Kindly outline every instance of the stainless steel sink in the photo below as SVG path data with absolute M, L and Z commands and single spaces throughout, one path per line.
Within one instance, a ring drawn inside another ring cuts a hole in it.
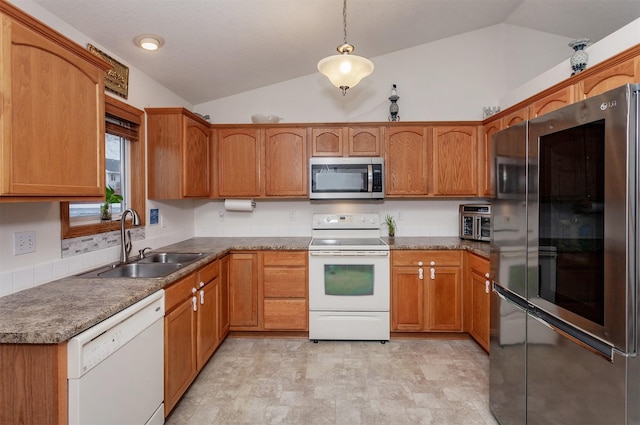
M 106 266 L 78 275 L 80 277 L 107 278 L 160 278 L 170 274 L 203 257 L 206 254 L 200 253 L 188 253 L 160 252 L 158 253 L 152 253 L 143 259 L 135 260 L 125 264 L 121 264 L 117 263 Z
M 187 264 L 195 261 L 203 257 L 205 255 L 201 253 L 186 253 L 164 252 L 159 253 L 151 253 L 146 257 L 142 259 L 134 261 L 135 263 L 142 264 L 159 264 L 157 263 L 166 264 L 177 264 L 175 263 Z
M 165 276 L 183 267 L 183 264 L 176 263 L 170 264 L 157 263 L 151 264 L 129 263 L 98 274 L 98 276 L 103 277 L 117 278 L 121 277 L 140 278 L 156 278 Z
M 109 278 L 158 278 L 166 276 L 184 267 L 184 264 L 178 263 L 149 263 L 145 264 L 137 263 L 130 263 L 126 264 L 116 264 L 103 267 L 78 275 L 80 277 Z

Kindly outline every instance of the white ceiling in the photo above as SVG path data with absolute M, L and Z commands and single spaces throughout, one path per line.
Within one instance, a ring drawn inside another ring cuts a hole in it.
M 342 14 L 343 0 L 33 0 L 38 4 L 82 32 L 126 63 L 141 70 L 194 105 L 317 72 L 316 65 L 321 58 L 336 53 L 335 47 L 343 42 Z M 501 23 L 511 24 L 570 38 L 586 37 L 596 42 L 640 16 L 640 0 L 348 0 L 347 26 L 348 41 L 356 47 L 355 53 L 370 58 Z M 165 39 L 165 45 L 157 52 L 147 52 L 133 45 L 133 37 L 143 33 L 157 34 Z

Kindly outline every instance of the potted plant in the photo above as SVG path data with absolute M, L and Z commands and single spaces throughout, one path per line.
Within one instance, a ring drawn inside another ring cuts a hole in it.
M 100 210 L 101 220 L 106 221 L 110 221 L 112 218 L 112 204 L 122 202 L 123 198 L 120 194 L 116 194 L 114 189 L 110 186 L 106 186 L 106 193 L 105 202 L 101 206 Z
M 394 218 L 390 215 L 386 215 L 385 220 L 385 222 L 388 228 L 388 235 L 389 237 L 393 237 L 395 236 L 395 232 L 396 224 Z

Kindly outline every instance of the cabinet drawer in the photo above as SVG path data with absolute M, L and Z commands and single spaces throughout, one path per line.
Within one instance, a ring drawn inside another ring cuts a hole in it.
M 264 328 L 271 330 L 307 330 L 308 309 L 306 300 L 276 300 L 270 299 L 264 301 Z
M 264 282 L 264 298 L 306 298 L 307 288 L 307 275 L 306 268 L 276 267 L 268 267 L 263 270 Z
M 392 266 L 418 266 L 419 261 L 423 261 L 423 266 L 429 266 L 431 261 L 434 261 L 436 266 L 459 266 L 461 262 L 461 252 L 457 250 L 392 250 Z
M 198 283 L 202 282 L 206 284 L 218 276 L 219 272 L 219 264 L 217 260 L 205 266 L 199 271 L 199 281 Z
M 263 253 L 263 261 L 265 267 L 274 266 L 306 266 L 307 255 L 308 255 L 306 251 L 283 251 L 271 252 L 267 251 Z
M 192 295 L 192 288 L 196 288 L 196 272 L 166 287 L 165 288 L 165 312 L 167 313 L 183 301 L 183 300 Z

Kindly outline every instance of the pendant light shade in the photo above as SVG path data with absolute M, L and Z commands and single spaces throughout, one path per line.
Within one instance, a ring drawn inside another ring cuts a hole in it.
M 348 89 L 356 85 L 365 77 L 372 73 L 374 69 L 374 64 L 366 58 L 351 54 L 354 49 L 353 45 L 347 43 L 346 18 L 346 0 L 344 0 L 343 11 L 344 35 L 344 43 L 336 48 L 340 54 L 327 57 L 319 61 L 317 66 L 319 71 L 329 79 L 333 85 L 341 89 L 344 96 Z

